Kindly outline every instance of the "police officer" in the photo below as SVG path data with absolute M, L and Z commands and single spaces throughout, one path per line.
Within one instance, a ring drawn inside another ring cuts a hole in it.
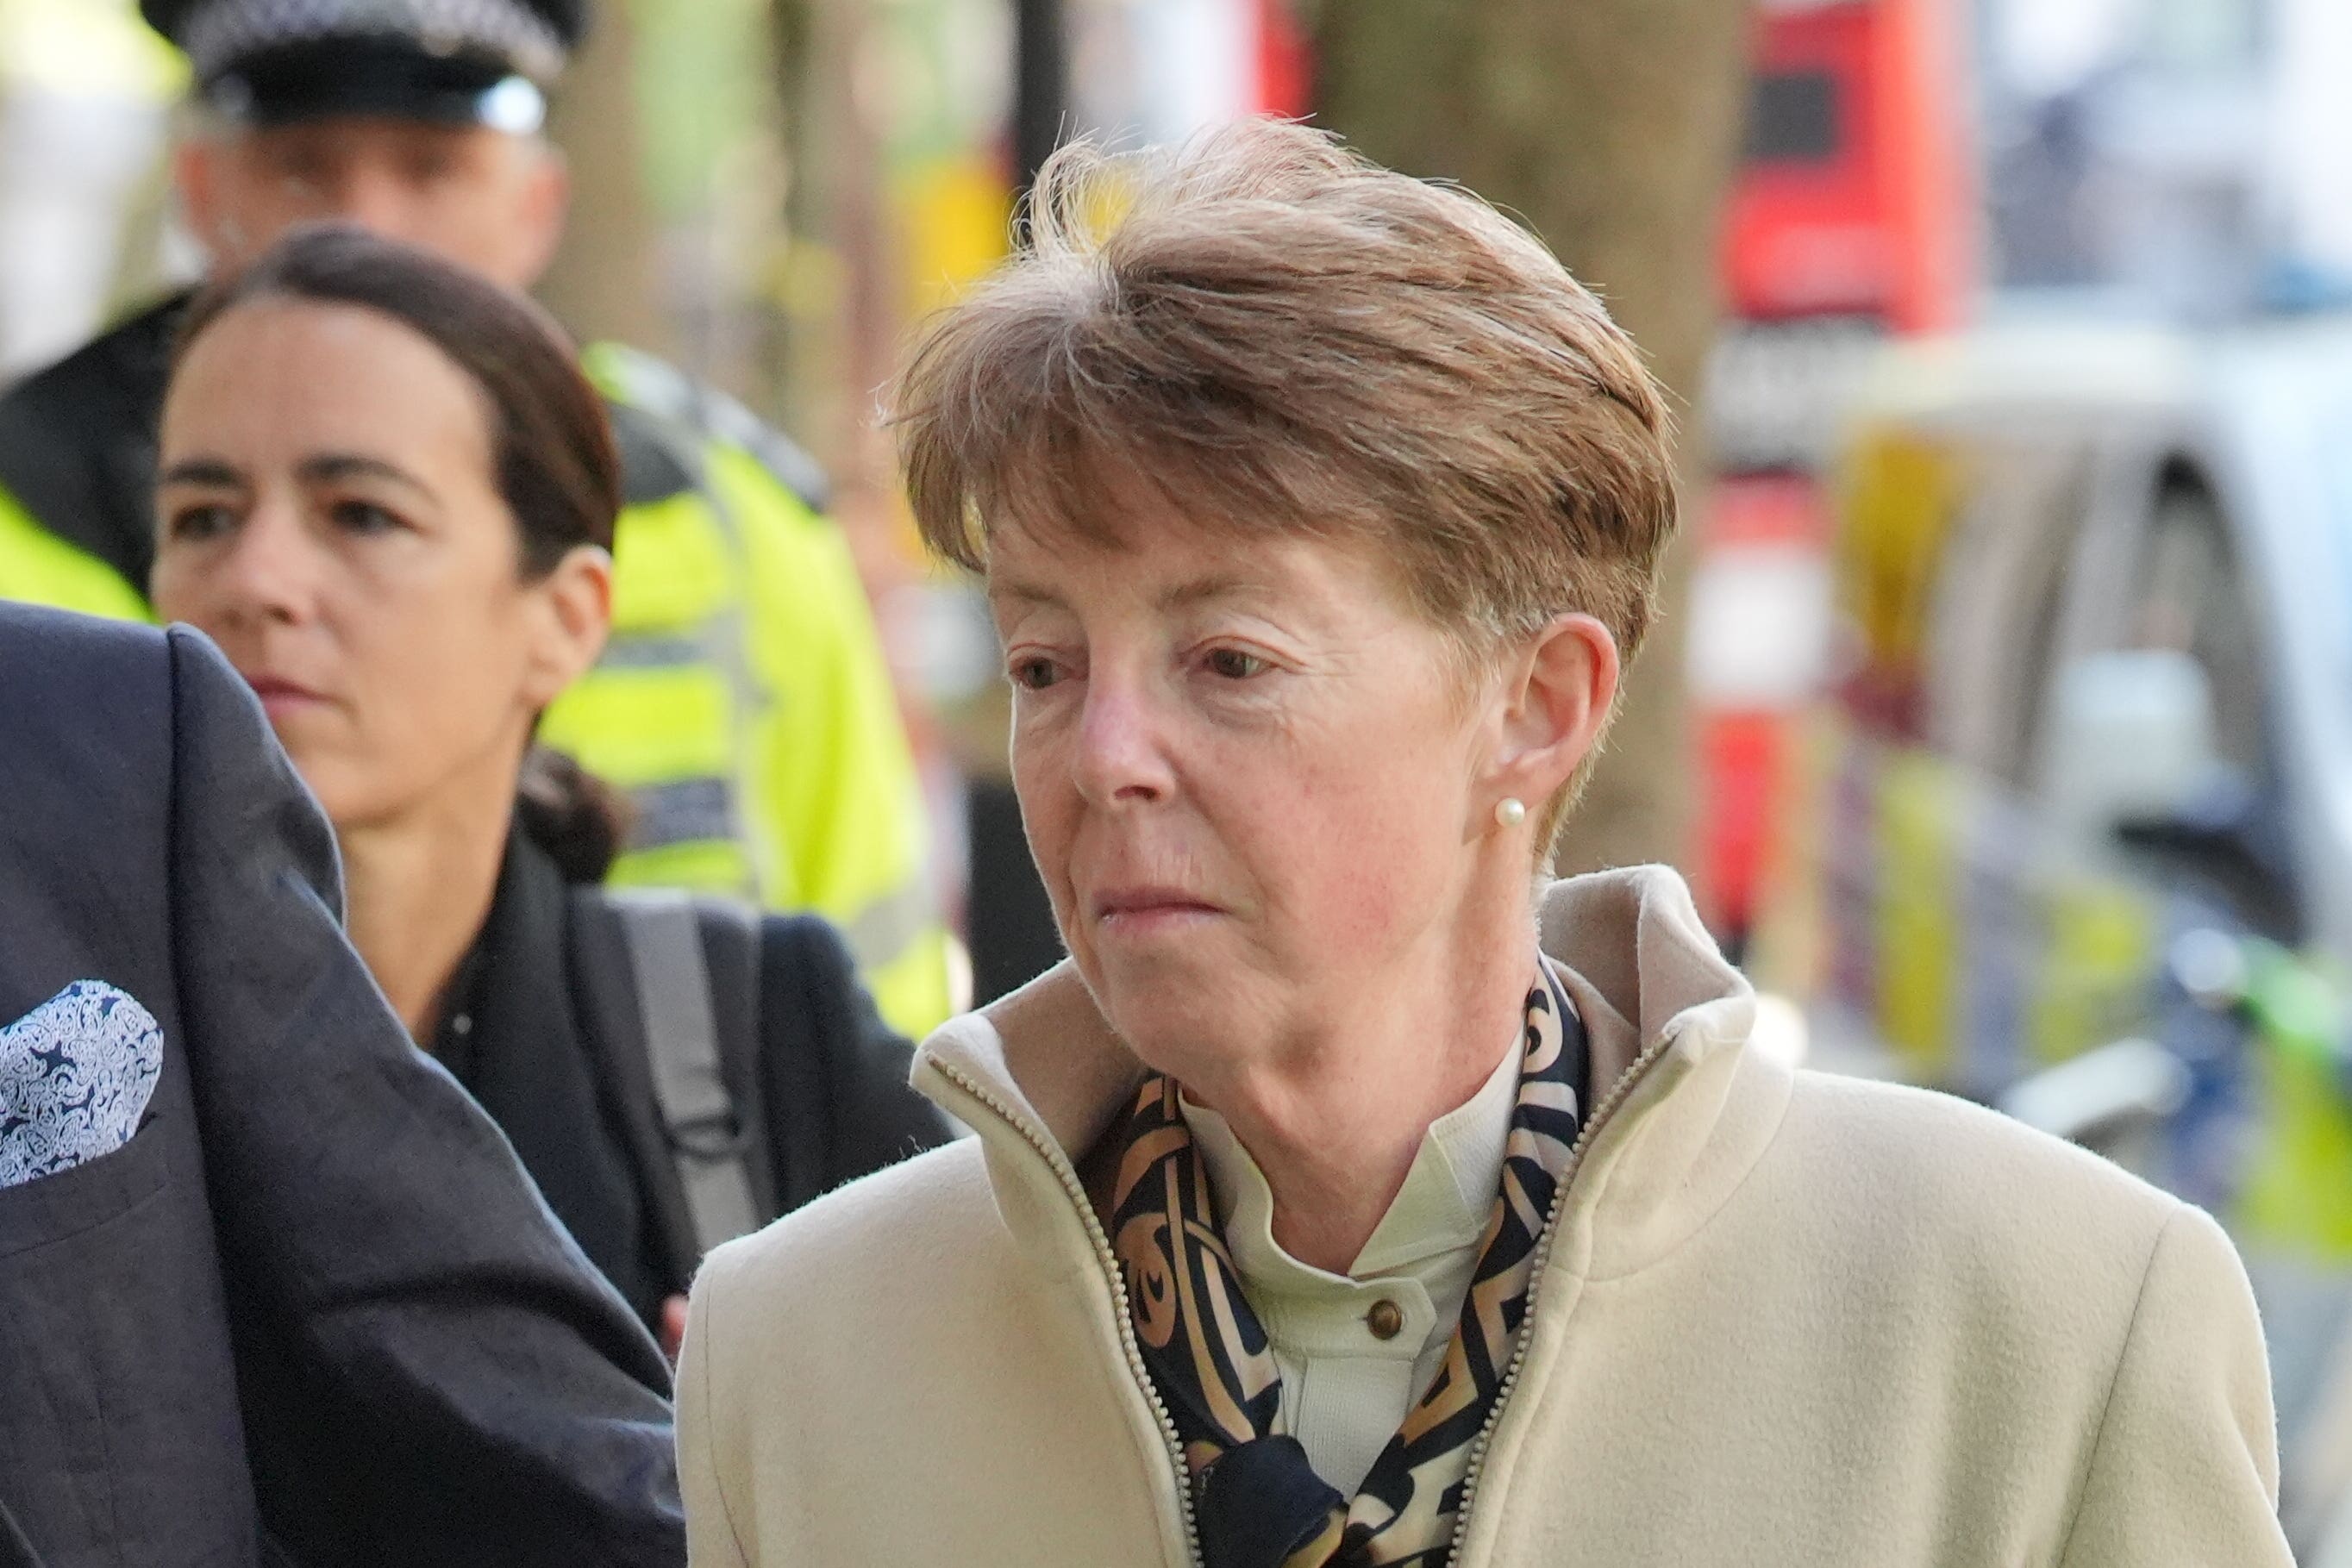
M 583 358 L 610 402 L 628 481 L 616 546 L 614 633 L 602 664 L 547 713 L 541 737 L 630 794 L 637 818 L 614 880 L 744 894 L 777 908 L 814 908 L 841 926 L 884 1013 L 901 1030 L 919 1034 L 948 1011 L 947 939 L 929 892 L 920 792 L 861 584 L 840 531 L 823 517 L 822 479 L 805 455 L 730 401 L 642 353 L 597 344 Z M 562 158 L 541 136 L 548 92 L 585 31 L 589 0 L 142 0 L 147 20 L 187 52 L 196 81 L 192 127 L 175 153 L 174 176 L 189 219 L 218 267 L 238 267 L 302 221 L 349 220 L 436 250 L 519 289 L 532 285 L 553 257 L 569 194 Z M 0 397 L 0 597 L 147 619 L 155 423 L 182 295 L 137 316 Z

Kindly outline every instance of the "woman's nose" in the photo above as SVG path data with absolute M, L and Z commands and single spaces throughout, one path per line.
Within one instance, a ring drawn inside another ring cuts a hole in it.
M 239 619 L 301 622 L 315 613 L 319 583 L 313 549 L 299 519 L 284 508 L 264 505 L 248 516 L 213 571 L 215 601 L 226 612 Z
M 1167 798 L 1174 779 L 1166 747 L 1166 726 L 1147 691 L 1133 684 L 1097 678 L 1090 685 L 1080 719 L 1074 772 L 1080 793 L 1097 807 L 1153 803 Z

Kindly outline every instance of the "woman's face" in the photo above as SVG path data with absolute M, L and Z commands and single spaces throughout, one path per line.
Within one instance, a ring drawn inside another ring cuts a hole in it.
M 1270 1051 L 1428 968 L 1452 938 L 1473 887 L 1477 793 L 1494 731 L 1484 702 L 1465 699 L 1459 662 L 1440 632 L 1408 606 L 1364 549 L 1312 541 L 1240 542 L 1157 516 L 1137 523 L 1122 547 L 1000 529 L 990 542 L 989 590 L 1014 693 L 1012 765 L 1028 832 L 1072 956 L 1114 1024 L 1152 1065 L 1182 1073 L 1185 1051 L 1209 1041 L 1219 1053 Z M 1524 904 L 1525 861 L 1514 874 Z
M 425 338 L 390 317 L 357 307 L 270 299 L 232 308 L 197 339 L 172 384 L 163 417 L 154 599 L 160 612 L 208 632 L 254 687 L 289 753 L 338 828 L 370 826 L 470 797 L 504 810 L 535 714 L 593 658 L 604 632 L 609 579 L 601 551 L 583 548 L 541 582 L 521 580 L 517 525 L 496 487 L 488 403 L 466 372 Z

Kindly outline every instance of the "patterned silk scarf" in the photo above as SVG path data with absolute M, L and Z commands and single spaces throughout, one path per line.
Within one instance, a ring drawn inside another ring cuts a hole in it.
M 1281 1431 L 1279 1375 L 1265 1332 L 1249 1304 L 1210 1204 L 1207 1170 L 1180 1109 L 1180 1085 L 1159 1074 L 1144 1082 L 1128 1121 L 1112 1206 L 1115 1242 L 1144 1360 L 1185 1449 L 1206 1568 L 1307 1568 L 1362 1564 L 1440 1568 L 1448 1559 L 1474 1446 L 1497 1400 L 1527 1303 L 1537 1243 L 1580 1122 L 1588 1063 L 1584 1032 L 1547 959 L 1527 998 L 1523 1057 L 1499 1190 L 1467 1295 L 1443 1366 L 1377 1460 L 1352 1501 L 1315 1474 L 1298 1440 Z

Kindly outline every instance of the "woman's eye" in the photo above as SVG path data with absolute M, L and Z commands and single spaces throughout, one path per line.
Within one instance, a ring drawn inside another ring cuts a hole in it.
M 1040 657 L 1030 657 L 1013 661 L 1010 666 L 1010 676 L 1015 685 L 1033 691 L 1042 691 L 1055 684 L 1059 678 L 1059 671 L 1051 660 Z
M 339 528 L 354 534 L 372 535 L 393 531 L 404 526 L 401 519 L 388 509 L 367 501 L 346 500 L 334 504 L 331 514 Z
M 168 514 L 166 524 L 167 536 L 176 540 L 195 541 L 220 537 L 233 529 L 236 520 L 233 512 L 225 505 L 209 504 L 183 507 Z
M 1209 653 L 1204 662 L 1211 672 L 1222 677 L 1236 681 L 1246 680 L 1264 672 L 1269 665 L 1265 659 L 1236 648 L 1217 648 Z

